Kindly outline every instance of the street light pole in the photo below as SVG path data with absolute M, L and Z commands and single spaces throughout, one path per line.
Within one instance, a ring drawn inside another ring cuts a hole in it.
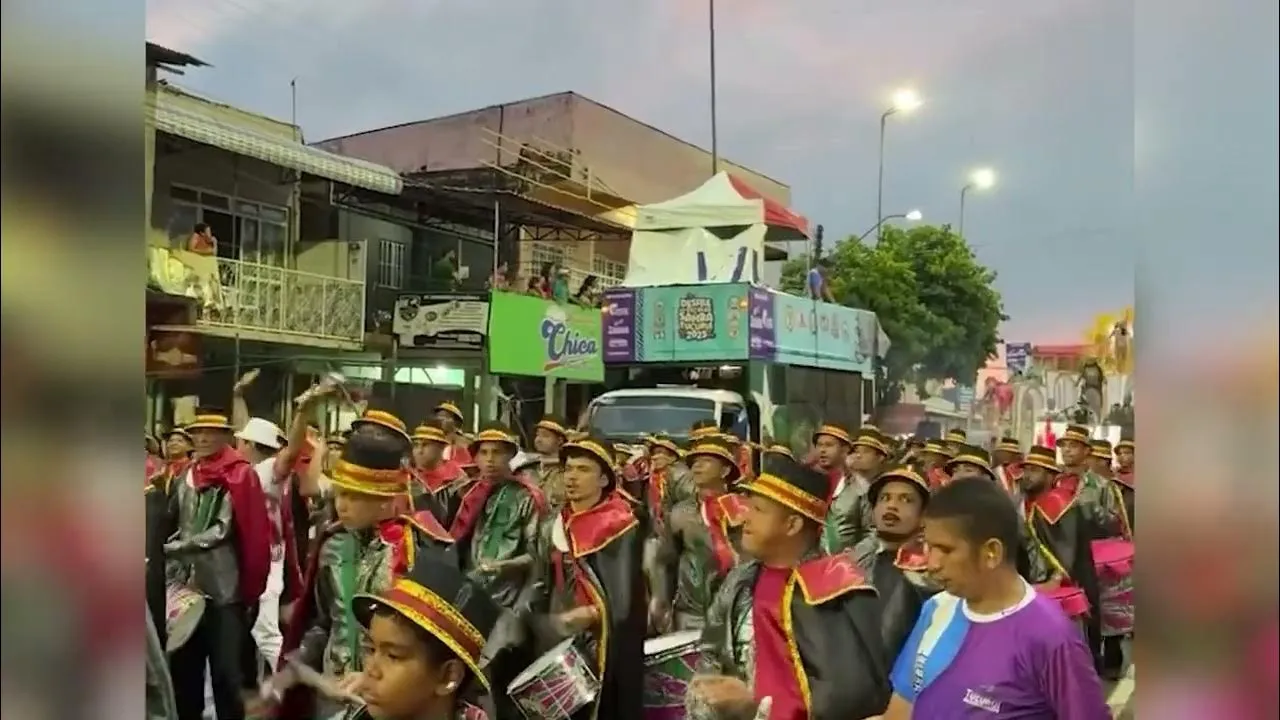
M 891 107 L 881 115 L 879 131 L 878 173 L 877 188 L 876 218 L 883 218 L 883 193 L 886 127 L 888 118 L 897 111 L 897 107 Z M 883 225 L 883 220 L 879 220 L 872 230 L 877 230 Z
M 996 183 L 996 175 L 994 170 L 985 167 L 977 169 L 970 173 L 968 180 L 961 190 L 960 195 L 960 211 L 957 229 L 960 236 L 964 238 L 964 231 L 966 200 L 968 192 L 972 189 L 983 191 L 990 189 Z
M 718 174 L 719 166 L 718 146 L 717 101 L 716 48 L 715 0 L 708 0 L 709 65 L 711 139 L 712 171 L 713 176 Z
M 887 121 L 890 116 L 899 113 L 910 113 L 919 108 L 922 103 L 921 97 L 914 89 L 903 88 L 894 93 L 890 107 L 881 115 L 879 129 L 876 216 L 879 219 L 883 217 L 883 190 L 885 163 L 885 144 Z
M 918 210 L 912 210 L 906 213 L 893 214 L 883 217 L 874 225 L 858 237 L 859 242 L 864 241 L 871 233 L 882 229 L 885 224 L 894 219 L 905 219 L 911 221 L 918 221 L 922 219 L 922 213 Z M 878 240 L 881 239 L 877 232 Z

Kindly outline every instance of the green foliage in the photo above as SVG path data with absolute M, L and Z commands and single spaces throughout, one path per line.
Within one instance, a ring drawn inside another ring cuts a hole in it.
M 946 227 L 916 226 L 908 230 L 886 226 L 878 244 L 868 245 L 853 237 L 835 246 L 820 263 L 833 297 L 842 304 L 874 311 L 892 343 L 878 377 L 882 405 L 896 402 L 902 382 L 912 382 L 921 387 L 925 380 L 952 378 L 967 382 L 995 353 L 999 340 L 997 329 L 1004 316 L 1000 295 L 994 288 L 995 272 L 979 264 L 965 241 Z M 789 260 L 782 273 L 782 289 L 797 294 L 805 294 L 806 257 Z

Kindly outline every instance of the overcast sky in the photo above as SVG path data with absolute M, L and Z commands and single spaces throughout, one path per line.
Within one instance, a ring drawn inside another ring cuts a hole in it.
M 986 194 L 970 193 L 965 226 L 981 260 L 996 269 L 1010 320 L 1004 332 L 1009 341 L 1078 342 L 1094 315 L 1133 303 L 1134 33 L 1131 4 L 1120 0 L 894 0 L 720 0 L 717 10 L 721 154 L 791 185 L 794 208 L 827 227 L 827 238 L 863 232 L 874 223 L 878 121 L 894 88 L 909 85 L 921 92 L 926 105 L 910 117 L 890 118 L 887 140 L 885 214 L 920 209 L 931 223 L 957 222 L 960 188 L 971 168 L 994 167 L 999 184 Z M 286 119 L 290 114 L 289 80 L 298 76 L 299 121 L 311 140 L 573 89 L 693 142 L 709 146 L 706 3 L 695 0 L 148 0 L 148 38 L 197 55 L 215 65 L 178 80 L 188 87 L 224 101 Z M 1275 178 L 1254 189 L 1275 198 Z M 1260 78 L 1276 88 L 1274 64 Z M 1274 107 L 1259 122 L 1275 125 Z M 1255 151 L 1276 155 L 1273 133 L 1270 146 Z

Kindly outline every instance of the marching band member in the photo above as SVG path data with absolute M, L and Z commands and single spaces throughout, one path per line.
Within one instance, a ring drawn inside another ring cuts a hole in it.
M 942 440 L 932 439 L 926 442 L 920 452 L 920 464 L 932 490 L 944 486 L 951 479 L 944 468 L 954 454 Z
M 1110 480 L 1113 475 L 1114 460 L 1112 443 L 1105 439 L 1096 438 L 1089 441 L 1090 454 L 1086 461 L 1089 471 L 1095 473 L 1101 477 Z
M 930 496 L 930 488 L 927 481 L 914 469 L 908 466 L 899 466 L 881 473 L 870 485 L 867 496 L 873 508 L 875 532 L 859 543 L 853 551 L 854 557 L 879 594 L 883 608 L 882 623 L 885 646 L 891 656 L 896 656 L 913 628 L 922 605 L 937 589 L 926 573 L 927 555 L 921 534 L 923 513 Z
M 500 605 L 506 608 L 513 607 L 532 566 L 539 524 L 546 509 L 546 500 L 541 491 L 526 474 L 512 474 L 509 463 L 519 450 L 518 443 L 507 428 L 499 424 L 490 424 L 479 432 L 469 451 L 478 466 L 478 477 L 461 487 L 449 531 L 464 551 L 463 567 L 477 584 L 486 589 Z
M 351 599 L 356 593 L 378 593 L 390 587 L 394 577 L 409 570 L 419 557 L 437 555 L 445 562 L 458 563 L 452 538 L 430 511 L 422 510 L 412 515 L 399 514 L 409 489 L 409 475 L 402 463 L 410 441 L 397 417 L 378 411 L 366 411 L 344 448 L 332 478 L 337 524 L 326 529 L 305 573 L 304 591 L 285 630 L 283 666 L 295 661 L 335 679 L 339 688 L 347 692 L 359 682 L 362 663 L 360 630 L 352 616 Z M 338 694 L 319 704 L 306 689 L 296 687 L 285 693 L 279 716 L 282 720 L 311 720 L 333 714 L 344 695 Z
M 1094 539 L 1101 539 L 1113 535 L 1113 529 L 1119 525 L 1120 507 L 1116 504 L 1109 479 L 1093 471 L 1093 450 L 1088 428 L 1081 425 L 1069 425 L 1057 442 L 1065 467 L 1056 482 L 1068 486 L 1077 497 L 1076 501 L 1088 519 Z
M 697 496 L 677 501 L 656 533 L 656 553 L 648 573 L 653 594 L 650 602 L 650 626 L 659 632 L 682 631 L 702 628 L 705 622 L 705 614 L 723 578 L 736 565 L 742 524 L 746 511 L 746 501 L 741 495 L 730 492 L 730 486 L 737 480 L 739 471 L 728 444 L 718 439 L 706 439 L 692 446 L 686 454 Z
M 742 539 L 744 549 L 753 559 L 737 564 L 722 584 L 710 608 L 703 634 L 703 657 L 685 699 L 690 719 L 737 717 L 767 697 L 771 699 L 771 720 L 868 718 L 881 712 L 889 699 L 888 661 L 881 637 L 879 603 L 875 591 L 849 554 L 822 555 L 820 543 L 831 485 L 826 475 L 785 458 L 773 458 L 762 474 L 742 488 L 749 498 Z
M 546 415 L 535 425 L 533 440 L 534 448 L 540 458 L 540 462 L 535 472 L 537 483 L 546 498 L 549 509 L 556 510 L 564 503 L 563 472 L 559 459 L 559 450 L 568 440 L 568 432 L 564 425 L 552 415 Z
M 442 523 L 449 523 L 456 508 L 450 501 L 456 499 L 458 487 L 469 479 L 458 463 L 445 457 L 450 442 L 443 426 L 438 420 L 431 420 L 416 427 L 411 437 L 412 443 L 411 495 L 413 509 L 430 509 Z
M 1022 487 L 1024 501 L 1026 566 L 1024 576 L 1041 591 L 1056 597 L 1069 617 L 1086 620 L 1084 627 L 1094 656 L 1098 657 L 1101 649 L 1100 594 L 1092 550 L 1093 528 L 1072 487 L 1055 479 L 1061 470 L 1056 463 L 1056 451 L 1042 446 L 1032 446 L 1024 460 Z
M 1004 489 L 1017 499 L 1022 456 L 1020 443 L 1015 437 L 1006 436 L 1001 438 L 996 447 L 993 456 L 997 479 Z
M 641 668 L 646 625 L 642 563 L 643 536 L 631 505 L 613 490 L 618 481 L 610 442 L 589 437 L 563 445 L 560 456 L 565 474 L 566 505 L 541 523 L 538 536 L 538 565 L 520 600 L 518 613 L 527 619 L 544 651 L 573 636 L 602 684 L 597 700 L 575 714 L 574 718 L 637 720 L 641 717 L 643 684 Z
M 924 536 L 928 549 L 927 568 L 945 590 L 928 600 L 892 671 L 893 697 L 883 715 L 884 720 L 936 719 L 978 717 L 1055 718 L 1062 720 L 1108 720 L 1111 716 L 1082 637 L 1049 598 L 1041 596 L 1016 570 L 1021 524 L 1009 497 L 992 482 L 972 477 L 956 480 L 934 493 L 925 511 Z M 1050 482 L 1042 467 L 1033 473 L 1043 486 Z
M 858 489 L 855 484 L 848 481 L 847 459 L 852 449 L 853 438 L 845 428 L 832 424 L 825 424 L 818 427 L 811 437 L 813 466 L 827 477 L 828 489 L 824 496 L 829 502 L 822 537 L 822 547 L 824 551 L 832 553 L 851 547 L 855 544 L 861 527 L 860 518 L 856 514 Z
M 824 550 L 830 553 L 841 552 L 852 548 L 872 531 L 872 519 L 871 504 L 865 496 L 870 483 L 878 474 L 891 452 L 889 440 L 877 428 L 870 426 L 864 427 L 850 440 L 831 434 L 842 429 L 824 425 L 815 433 L 814 442 L 818 447 L 820 465 L 840 456 L 839 448 L 848 447 L 847 461 L 841 457 L 840 468 L 849 467 L 848 471 L 837 478 L 832 493 L 824 533 Z M 836 477 L 833 470 L 829 477 Z
M 1119 486 L 1130 531 L 1135 530 L 1135 487 L 1134 483 L 1135 441 L 1130 437 L 1122 437 L 1115 447 L 1115 454 L 1117 465 L 1115 476 L 1115 481 Z
M 675 441 L 665 434 L 658 434 L 648 438 L 646 444 L 649 466 L 649 478 L 645 489 L 647 509 L 654 528 L 660 525 L 666 512 L 677 502 L 694 497 L 694 488 L 690 470 L 683 458 L 683 453 Z
M 191 435 L 184 428 L 176 427 L 167 432 L 163 437 L 164 445 L 164 463 L 163 474 L 161 479 L 166 493 L 170 491 L 174 479 L 181 478 L 185 473 L 188 465 L 192 460 L 194 445 Z
M 376 594 L 359 594 L 353 598 L 353 616 L 368 634 L 361 681 L 355 690 L 364 704 L 347 709 L 337 720 L 419 720 L 426 717 L 447 720 L 488 720 L 484 709 L 465 700 L 473 695 L 492 692 L 480 662 L 485 641 L 499 620 L 501 610 L 486 593 L 473 585 L 455 565 L 426 557 L 405 574 Z
M 993 482 L 999 482 L 995 471 L 991 465 L 989 453 L 982 448 L 966 444 L 961 444 L 952 458 L 947 463 L 945 467 L 952 481 L 967 477 L 981 477 Z
M 272 535 L 266 497 L 254 468 L 231 447 L 233 429 L 226 415 L 217 410 L 200 410 L 186 429 L 194 444 L 195 458 L 181 478 L 172 483 L 170 495 L 178 532 L 163 545 L 167 582 L 191 585 L 206 597 L 205 610 L 193 637 L 173 653 L 170 662 L 180 720 L 199 720 L 204 714 L 206 664 L 208 668 L 218 717 L 239 720 L 246 716 L 242 691 L 256 683 L 256 677 L 246 677 L 250 623 L 247 614 L 264 592 L 270 570 Z
M 449 442 L 445 452 L 445 459 L 451 460 L 464 467 L 471 463 L 473 459 L 470 447 L 472 442 L 460 431 L 466 419 L 459 407 L 452 402 L 446 401 L 437 405 L 433 410 L 435 418 L 444 430 Z
M 965 430 L 957 428 L 946 431 L 942 441 L 947 447 L 951 455 L 957 454 L 962 446 L 967 444 L 967 435 Z

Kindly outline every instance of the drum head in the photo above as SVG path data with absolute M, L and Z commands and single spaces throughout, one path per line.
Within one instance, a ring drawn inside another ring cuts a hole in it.
M 190 603 L 168 618 L 166 624 L 167 635 L 166 652 L 172 652 L 184 645 L 196 631 L 205 609 L 205 601 L 203 597 L 197 595 Z
M 644 644 L 644 656 L 663 654 L 672 650 L 695 646 L 699 643 L 702 635 L 701 630 L 690 630 L 665 635 L 654 638 L 647 639 Z
M 563 664 L 563 658 L 570 653 L 576 653 L 573 643 L 573 637 L 564 640 L 538 658 L 523 671 L 514 678 L 508 687 L 508 692 L 513 692 L 520 687 L 541 676 L 549 669 Z

